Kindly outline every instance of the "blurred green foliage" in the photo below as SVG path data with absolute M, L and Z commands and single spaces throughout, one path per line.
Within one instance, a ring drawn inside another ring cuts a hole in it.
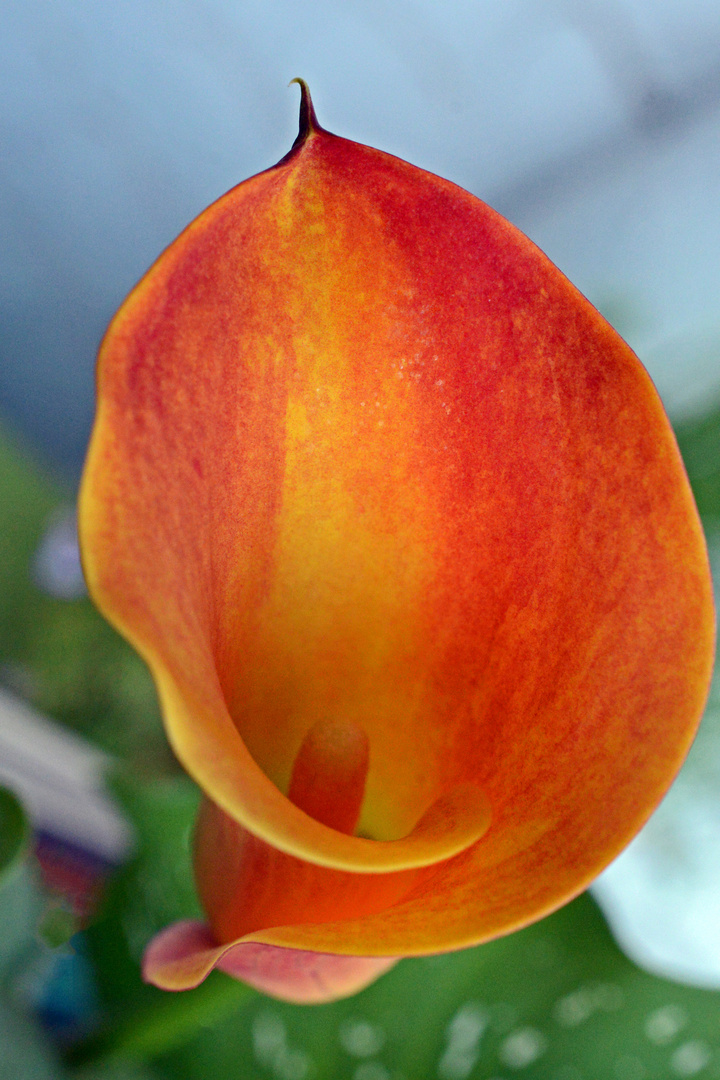
M 37 470 L 20 450 L 0 438 L 0 659 L 6 670 L 10 664 L 25 662 L 30 650 L 32 633 L 45 610 L 45 598 L 31 585 L 31 569 L 33 556 L 49 513 L 61 501 L 61 493 Z
M 42 907 L 42 901 L 29 856 L 30 827 L 19 801 L 10 791 L 0 789 L 0 1080 L 55 1080 L 62 1075 L 56 1052 L 33 1016 L 17 1002 L 9 991 L 33 949 L 36 923 Z
M 51 597 L 37 587 L 34 580 L 34 559 L 43 531 L 59 508 L 68 505 L 69 493 L 46 477 L 20 448 L 0 436 L 0 680 L 61 723 L 75 729 L 140 772 L 150 775 L 178 770 L 164 737 L 152 680 L 143 662 L 103 619 L 87 597 L 69 601 Z
M 677 439 L 694 492 L 699 511 L 709 529 L 715 532 L 720 528 L 720 406 L 702 417 L 683 421 L 675 426 Z
M 308 1077 L 365 1080 L 436 1077 L 444 1080 L 521 1075 L 536 1078 L 655 1077 L 684 1075 L 678 1063 L 711 1057 L 718 1044 L 718 995 L 670 985 L 637 970 L 619 953 L 591 899 L 583 897 L 550 918 L 510 937 L 452 955 L 402 961 L 394 971 L 356 998 L 328 1006 L 301 1009 L 257 999 L 241 1015 L 195 1037 L 191 1045 L 158 1062 L 168 1078 L 202 1080 L 209 1076 Z
M 30 826 L 20 803 L 16 796 L 4 788 L 0 788 L 0 986 L 4 983 L 8 973 L 26 949 L 28 938 L 33 933 L 35 921 L 40 910 L 40 900 L 28 859 L 30 847 Z
M 20 801 L 13 793 L 0 787 L 0 888 L 14 873 L 26 854 L 30 839 L 30 827 Z
M 51 514 L 68 501 L 68 494 L 42 474 L 18 448 L 0 439 L 0 679 L 54 717 L 112 753 L 118 764 L 111 782 L 137 832 L 136 854 L 109 884 L 101 909 L 83 935 L 94 964 L 102 1008 L 98 1028 L 66 1053 L 63 1065 L 16 992 L 24 957 L 45 947 L 38 937 L 43 906 L 26 852 L 26 824 L 15 799 L 0 795 L 0 1080 L 54 1080 L 193 1080 L 250 1078 L 282 1080 L 474 1080 L 520 1076 L 533 1080 L 675 1080 L 679 1077 L 720 1077 L 720 994 L 675 985 L 637 970 L 617 949 L 595 904 L 586 895 L 535 926 L 485 946 L 445 956 L 402 961 L 390 974 L 352 1000 L 321 1007 L 291 1007 L 269 1000 L 217 972 L 194 991 L 172 996 L 141 983 L 139 960 L 149 936 L 176 918 L 199 916 L 191 875 L 189 841 L 198 802 L 197 788 L 178 770 L 164 739 L 152 683 L 143 664 L 84 598 L 70 601 L 49 598 L 33 583 L 33 557 Z M 720 411 L 677 426 L 678 439 L 702 514 L 713 536 L 720 536 Z M 52 944 L 61 942 L 75 927 L 51 925 Z

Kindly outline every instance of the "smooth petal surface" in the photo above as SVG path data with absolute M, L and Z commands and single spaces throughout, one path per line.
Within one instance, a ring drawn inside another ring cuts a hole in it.
M 677 447 L 656 393 L 638 360 L 596 311 L 525 237 L 471 194 L 399 160 L 319 130 L 305 101 L 304 127 L 293 151 L 276 167 L 239 185 L 202 214 L 162 256 L 116 315 L 100 351 L 98 413 L 80 501 L 83 554 L 91 592 L 108 616 L 145 656 L 155 674 L 173 747 L 221 814 L 312 873 L 336 873 L 376 895 L 367 905 L 258 929 L 234 926 L 244 940 L 313 951 L 374 956 L 434 952 L 479 942 L 539 917 L 581 890 L 631 838 L 663 795 L 689 747 L 706 695 L 713 649 L 713 614 L 706 550 Z M 358 726 L 369 740 L 369 767 L 357 837 L 323 824 L 286 798 L 293 766 L 308 731 L 331 719 Z M 405 871 L 416 875 L 409 889 L 387 901 L 388 880 Z
M 279 851 L 244 829 L 207 799 L 201 806 L 195 837 L 195 873 L 200 899 L 218 943 L 236 941 L 269 928 L 308 922 L 319 924 L 348 921 L 383 912 L 407 895 L 415 884 L 420 871 L 413 869 L 392 873 L 360 874 L 319 866 Z

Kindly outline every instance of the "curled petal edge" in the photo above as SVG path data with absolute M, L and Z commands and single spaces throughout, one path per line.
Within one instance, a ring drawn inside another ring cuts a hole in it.
M 243 940 L 217 946 L 207 924 L 194 920 L 183 920 L 168 927 L 155 936 L 147 947 L 143 960 L 143 980 L 165 990 L 178 991 L 197 987 L 215 967 L 266 994 L 293 1004 L 322 1004 L 354 995 L 374 981 L 397 963 L 399 957 L 374 957 L 341 955 L 308 951 Z
M 227 717 L 212 713 L 188 688 L 180 689 L 149 650 L 145 650 L 121 624 L 119 628 L 144 657 L 154 675 L 164 709 L 169 739 L 179 760 L 202 789 L 222 810 L 253 834 L 279 850 L 317 865 L 359 873 L 386 873 L 429 866 L 452 857 L 473 846 L 487 832 L 492 817 L 490 804 L 484 792 L 474 782 L 460 781 L 440 795 L 422 815 L 409 834 L 395 840 L 379 841 L 342 833 L 319 822 L 292 804 L 258 767 Z M 238 801 L 238 792 L 242 792 L 243 803 Z

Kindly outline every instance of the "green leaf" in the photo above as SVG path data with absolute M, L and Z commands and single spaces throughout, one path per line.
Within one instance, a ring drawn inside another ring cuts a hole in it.
M 74 1050 L 70 1059 L 75 1062 L 109 1062 L 151 1059 L 191 1040 L 198 1031 L 211 1028 L 225 1017 L 235 1016 L 256 995 L 248 987 L 216 971 L 199 988 L 179 994 L 169 994 L 141 983 L 140 962 L 143 949 L 154 934 L 178 918 L 201 917 L 192 876 L 189 842 L 201 794 L 188 777 L 160 778 L 151 783 L 135 779 L 122 770 L 114 777 L 114 789 L 135 827 L 137 838 L 137 854 L 117 880 L 101 917 L 86 933 L 106 1005 L 106 1023 L 96 1035 Z
M 675 428 L 677 438 L 701 516 L 720 520 L 720 408 L 715 408 L 712 412 L 680 422 Z
M 127 769 L 119 769 L 112 780 L 114 791 L 135 828 L 138 842 L 137 854 L 125 877 L 126 901 L 124 916 L 136 955 L 140 955 L 148 938 L 175 919 L 203 916 L 196 897 L 191 861 L 190 843 L 200 799 L 199 788 L 183 773 L 172 777 L 156 777 L 149 781 L 136 779 Z
M 104 1062 L 101 1064 L 86 1066 L 68 1073 L 68 1080 L 158 1080 L 158 1074 L 147 1066 L 134 1063 L 112 1063 Z
M 205 1029 L 222 1016 L 235 1013 L 253 995 L 249 989 L 217 972 L 199 988 L 182 994 L 168 994 L 142 983 L 140 973 L 141 954 L 153 934 L 177 919 L 201 916 L 193 881 L 189 843 L 200 797 L 197 787 L 185 776 L 158 778 L 149 783 L 136 778 L 121 770 L 114 778 L 114 790 L 136 829 L 137 847 L 135 858 L 116 879 L 107 897 L 101 917 L 85 933 L 95 965 L 106 1012 L 106 1023 L 98 1035 L 76 1050 L 73 1060 L 114 1060 L 126 1056 L 133 1059 L 151 1058 L 191 1039 L 199 1028 Z
M 20 802 L 14 794 L 5 788 L 0 788 L 0 891 L 7 879 L 18 867 L 27 854 L 30 840 L 30 825 Z
M 291 1007 L 258 996 L 248 1008 L 199 1035 L 158 1062 L 174 1080 L 205 1080 L 210 1076 L 241 1076 L 293 1080 L 389 1080 L 432 1078 L 454 1080 L 522 1077 L 526 1080 L 636 1080 L 718 1075 L 704 1070 L 711 1061 L 717 1067 L 717 1019 L 720 1008 L 719 994 L 672 984 L 636 969 L 617 949 L 593 901 L 586 895 L 537 925 L 484 946 L 444 956 L 407 960 L 358 997 L 324 1007 Z
M 256 995 L 250 988 L 216 971 L 199 988 L 179 994 L 158 993 L 152 1003 L 140 1008 L 130 1005 L 116 1021 L 106 1024 L 100 1031 L 81 1046 L 76 1047 L 70 1055 L 70 1061 L 93 1061 L 104 1064 L 153 1059 L 186 1043 L 200 1030 L 211 1029 L 227 1017 L 234 1017 L 240 1008 Z

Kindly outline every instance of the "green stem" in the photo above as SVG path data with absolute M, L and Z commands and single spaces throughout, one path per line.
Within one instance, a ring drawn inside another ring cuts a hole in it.
M 203 984 L 192 991 L 170 994 L 153 1005 L 110 1024 L 70 1050 L 67 1057 L 68 1064 L 75 1065 L 125 1060 L 144 1061 L 153 1059 L 182 1045 L 194 1036 L 200 1028 L 214 1025 L 244 1005 L 255 993 L 252 988 L 216 971 Z

